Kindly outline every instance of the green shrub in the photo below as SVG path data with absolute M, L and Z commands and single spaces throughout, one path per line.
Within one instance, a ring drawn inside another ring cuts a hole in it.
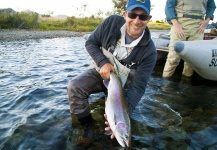
M 0 12 L 0 28 L 4 28 L 6 29 L 11 28 L 15 28 L 28 29 L 37 28 L 39 24 L 39 20 L 38 13 L 32 12 L 24 12 L 8 13 L 4 13 Z
M 90 17 L 81 18 L 77 18 L 73 16 L 65 19 L 61 19 L 53 17 L 46 16 L 44 17 L 39 17 L 38 13 L 32 12 L 31 11 L 25 12 L 16 12 L 11 9 L 6 9 L 6 11 L 1 9 L 0 10 L 0 29 L 20 28 L 21 29 L 29 29 L 50 30 L 65 30 L 83 32 L 91 32 L 95 30 L 95 28 L 105 19 L 97 17 L 93 15 Z M 155 21 L 157 22 L 149 22 L 148 27 L 151 29 L 164 30 L 168 30 L 170 29 L 170 25 L 164 23 L 159 21 Z
M 159 23 L 155 23 L 152 22 L 148 23 L 148 25 L 149 29 L 156 30 L 170 30 L 171 26 L 169 24 Z
M 102 18 L 94 18 L 92 15 L 91 17 L 79 18 L 72 17 L 68 17 L 66 20 L 66 23 L 71 30 L 75 31 L 86 32 L 90 32 L 94 30 L 103 20 Z

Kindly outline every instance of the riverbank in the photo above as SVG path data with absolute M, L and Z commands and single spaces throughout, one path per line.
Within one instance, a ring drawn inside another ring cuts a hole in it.
M 47 31 L 35 30 L 13 29 L 0 29 L 0 41 L 17 41 L 15 40 L 21 41 L 29 39 L 43 39 L 56 38 L 73 37 L 81 37 L 87 34 L 91 32 L 76 32 L 72 31 L 58 30 Z M 170 31 L 166 30 L 151 30 L 151 32 L 155 32 L 159 34 L 162 33 L 166 33 Z
M 19 30 L 15 29 L 11 30 L 5 29 L 1 29 L 0 32 L 0 41 L 11 41 L 18 40 L 20 41 L 30 39 L 41 39 L 54 38 L 71 37 L 80 37 L 88 33 L 86 32 L 76 32 L 60 30 L 48 31 L 29 30 Z

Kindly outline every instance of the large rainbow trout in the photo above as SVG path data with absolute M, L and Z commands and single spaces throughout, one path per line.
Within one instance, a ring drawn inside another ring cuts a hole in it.
M 128 106 L 127 102 L 124 95 L 120 79 L 118 77 L 113 71 L 111 74 L 110 72 L 110 80 L 104 80 L 104 83 L 108 90 L 108 95 L 105 104 L 105 112 L 107 116 L 107 119 L 109 123 L 111 129 L 120 145 L 123 147 L 129 147 L 131 138 L 131 128 L 129 115 Z

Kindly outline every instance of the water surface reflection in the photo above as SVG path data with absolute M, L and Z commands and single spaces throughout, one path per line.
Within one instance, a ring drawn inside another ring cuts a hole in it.
M 0 131 L 0 149 L 89 149 L 118 149 L 120 147 L 116 140 L 110 140 L 108 136 L 104 134 L 104 106 L 103 93 L 91 95 L 90 99 L 92 111 L 91 112 L 96 121 L 95 124 L 85 128 L 77 127 L 71 127 L 71 121 L 67 97 L 66 88 L 68 81 L 73 77 L 84 71 L 89 65 L 91 59 L 85 50 L 83 37 L 74 37 L 72 38 L 60 38 L 5 42 L 1 42 L 0 49 Z M 176 72 L 175 77 L 170 80 L 161 79 L 163 65 L 159 63 L 156 67 L 148 85 L 146 93 L 139 104 L 132 117 L 132 149 L 184 149 L 188 150 L 195 149 L 206 149 L 213 150 L 217 148 L 217 87 L 216 82 L 209 82 L 205 80 L 191 80 L 181 78 L 179 72 Z

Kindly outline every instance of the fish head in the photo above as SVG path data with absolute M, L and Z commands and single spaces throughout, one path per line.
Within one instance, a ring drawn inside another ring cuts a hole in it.
M 130 135 L 129 131 L 128 133 L 127 127 L 123 122 L 119 122 L 116 126 L 115 131 L 115 133 L 114 133 L 117 140 L 122 147 L 129 147 L 130 143 L 130 137 L 131 139 Z

